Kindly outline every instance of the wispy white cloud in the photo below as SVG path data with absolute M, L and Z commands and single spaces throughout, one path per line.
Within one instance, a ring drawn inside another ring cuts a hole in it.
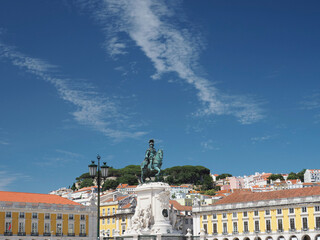
M 10 61 L 13 65 L 18 67 L 55 86 L 61 98 L 66 101 L 71 103 L 76 106 L 76 111 L 72 112 L 74 119 L 79 123 L 83 125 L 89 126 L 101 132 L 105 135 L 113 139 L 118 140 L 125 138 L 136 138 L 145 134 L 145 132 L 139 131 L 130 131 L 118 130 L 119 127 L 124 128 L 124 126 L 115 126 L 113 122 L 121 123 L 126 121 L 127 116 L 119 112 L 117 104 L 112 100 L 95 91 L 93 87 L 89 84 L 84 82 L 79 82 L 66 78 L 59 77 L 57 73 L 58 67 L 54 65 L 50 64 L 43 60 L 27 56 L 17 51 L 13 48 L 0 42 L 0 57 L 4 60 Z
M 9 145 L 10 143 L 9 142 L 0 140 L 0 145 Z
M 83 157 L 83 155 L 81 155 L 81 154 L 68 151 L 59 149 L 56 149 L 56 152 L 66 155 L 72 157 L 76 158 Z
M 309 110 L 320 109 L 320 92 L 313 92 L 311 95 L 304 97 L 304 100 L 300 102 L 301 109 L 305 110 Z
M 203 151 L 212 150 L 220 150 L 220 148 L 215 146 L 213 140 L 209 139 L 207 140 L 200 143 L 200 144 L 203 149 Z
M 197 112 L 197 115 L 233 115 L 243 124 L 250 124 L 259 121 L 264 117 L 262 111 L 260 102 L 249 97 L 230 95 L 223 93 L 211 82 L 207 79 L 200 76 L 193 70 L 197 68 L 198 64 L 197 60 L 202 46 L 201 41 L 197 38 L 187 29 L 180 29 L 173 23 L 172 18 L 174 15 L 173 9 L 166 6 L 165 1 L 151 0 L 138 0 L 134 1 L 118 0 L 104 0 L 103 2 L 91 1 L 80 1 L 83 7 L 91 10 L 94 16 L 101 25 L 107 40 L 109 55 L 114 56 L 118 51 L 120 55 L 125 53 L 125 44 L 119 41 L 119 36 L 124 33 L 128 35 L 152 62 L 156 70 L 152 78 L 160 78 L 162 74 L 171 72 L 175 73 L 182 79 L 193 86 L 197 91 L 197 95 L 200 101 L 203 105 L 203 109 Z
M 10 185 L 14 184 L 14 183 L 19 181 L 21 182 L 23 180 L 27 180 L 31 179 L 30 176 L 25 175 L 21 174 L 13 173 L 2 170 L 0 170 L 0 191 L 6 191 L 10 189 Z
M 274 136 L 269 135 L 265 135 L 267 136 L 256 137 L 252 137 L 251 140 L 253 143 L 262 142 L 269 140 Z

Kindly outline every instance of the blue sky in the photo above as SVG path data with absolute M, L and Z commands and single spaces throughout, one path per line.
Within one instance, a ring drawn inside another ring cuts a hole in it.
M 319 1 L 170 1 L 140 0 L 132 1 L 116 0 L 94 1 L 27 1 L 3 0 L 0 5 L 0 190 L 46 193 L 57 188 L 71 185 L 76 177 L 85 172 L 90 161 L 95 159 L 97 153 L 111 166 L 118 168 L 131 164 L 141 164 L 150 138 L 155 138 L 155 147 L 164 149 L 164 168 L 180 165 L 204 165 L 214 173 L 230 173 L 237 176 L 252 174 L 257 171 L 278 173 L 297 172 L 304 168 L 319 168 L 320 100 L 320 73 L 320 26 Z

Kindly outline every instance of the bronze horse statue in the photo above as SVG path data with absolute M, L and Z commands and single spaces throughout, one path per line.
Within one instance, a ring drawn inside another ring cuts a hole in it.
M 157 153 L 153 159 L 151 159 L 151 162 L 143 161 L 141 164 L 141 183 L 144 183 L 144 181 L 147 176 L 150 177 L 149 175 L 151 175 L 151 171 L 156 170 L 157 172 L 155 175 L 156 179 L 158 179 L 159 175 L 160 175 L 163 157 L 163 150 L 161 149 L 160 148 L 157 152 Z

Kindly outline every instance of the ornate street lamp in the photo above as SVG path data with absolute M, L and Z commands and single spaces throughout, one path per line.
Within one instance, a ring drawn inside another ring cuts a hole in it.
M 98 164 L 97 166 L 93 160 L 89 166 L 88 164 L 89 169 L 89 173 L 90 177 L 95 178 L 97 178 L 98 197 L 97 202 L 97 239 L 99 240 L 100 238 L 100 187 L 101 179 L 107 178 L 108 174 L 109 166 L 106 165 L 106 162 L 103 162 L 103 164 L 100 168 L 100 158 L 102 158 L 98 155 L 97 154 Z

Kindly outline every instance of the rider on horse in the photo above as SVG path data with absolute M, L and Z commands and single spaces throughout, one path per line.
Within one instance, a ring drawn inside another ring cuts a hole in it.
M 149 149 L 146 150 L 144 162 L 145 162 L 144 166 L 145 166 L 150 170 L 152 170 L 153 161 L 155 156 L 156 156 L 157 153 L 155 148 L 154 147 L 154 140 L 152 139 L 150 140 L 149 141 Z

